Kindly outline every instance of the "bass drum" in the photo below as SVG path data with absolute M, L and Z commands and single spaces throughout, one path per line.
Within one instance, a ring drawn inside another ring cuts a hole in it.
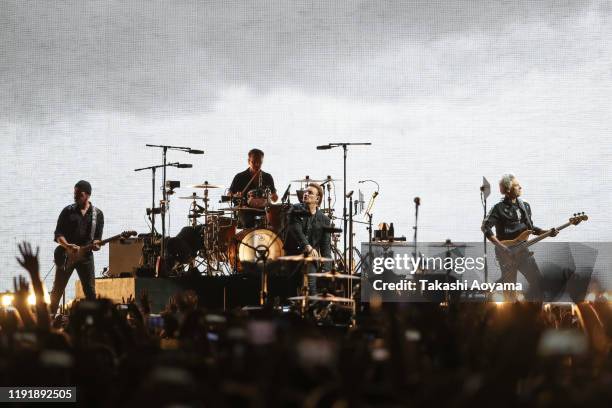
M 254 248 L 270 248 L 267 259 L 266 268 L 274 269 L 278 269 L 276 260 L 280 257 L 284 255 L 283 242 L 277 234 L 271 230 L 267 229 L 245 229 L 236 235 L 234 243 L 229 246 L 228 256 L 230 264 L 241 273 L 250 272 L 257 272 L 257 266 L 256 264 L 257 258 Z

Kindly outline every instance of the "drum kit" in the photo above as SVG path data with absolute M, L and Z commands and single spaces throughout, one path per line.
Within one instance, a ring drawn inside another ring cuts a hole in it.
M 225 188 L 223 185 L 206 182 L 187 186 L 201 191 L 176 198 L 191 201 L 188 213 L 189 227 L 196 229 L 201 235 L 201 245 L 197 257 L 188 264 L 174 265 L 173 274 L 179 275 L 195 268 L 209 276 L 222 274 L 261 273 L 260 305 L 267 303 L 270 271 L 280 270 L 280 265 L 289 262 L 303 264 L 303 282 L 300 295 L 287 299 L 296 304 L 301 313 L 306 313 L 310 304 L 337 304 L 354 311 L 355 302 L 352 298 L 338 296 L 327 293 L 314 293 L 308 283 L 312 279 L 347 282 L 358 280 L 359 276 L 335 272 L 344 271 L 341 252 L 337 248 L 340 234 L 342 230 L 332 225 L 328 232 L 332 234 L 332 258 L 298 255 L 285 255 L 284 244 L 286 234 L 288 214 L 291 207 L 287 200 L 279 204 L 271 202 L 269 191 L 263 194 L 249 193 L 248 205 L 225 195 L 221 201 L 231 205 L 212 210 L 210 190 Z M 285 193 L 289 196 L 296 196 L 300 202 L 306 186 L 312 182 L 320 183 L 327 191 L 327 199 L 321 209 L 333 220 L 331 183 L 338 180 L 329 176 L 323 180 L 307 177 L 291 181 L 301 183 L 295 194 Z M 241 228 L 241 214 L 249 214 L 255 218 L 255 226 L 251 228 Z M 321 271 L 323 263 L 332 264 L 331 271 Z
M 278 257 L 283 255 L 283 242 L 278 235 L 282 230 L 283 222 L 281 222 L 287 206 L 272 204 L 268 198 L 257 206 L 236 205 L 214 210 L 210 207 L 209 190 L 223 188 L 224 186 L 206 182 L 189 186 L 190 188 L 203 190 L 202 194 L 194 193 L 190 196 L 178 197 L 182 199 L 191 200 L 188 217 L 191 227 L 201 229 L 202 237 L 202 243 L 198 258 L 189 265 L 190 269 L 203 267 L 205 273 L 210 276 L 222 273 L 243 273 L 249 263 L 255 263 L 259 260 L 257 249 L 265 247 L 267 251 L 266 261 L 275 261 Z M 240 215 L 245 213 L 253 214 L 256 221 L 256 227 L 240 229 Z
M 273 203 L 270 189 L 262 189 L 261 174 L 259 184 L 260 188 L 231 195 L 222 195 L 219 203 L 225 203 L 224 207 L 215 209 L 211 202 L 211 193 L 215 190 L 222 190 L 224 186 L 207 181 L 187 186 L 195 191 L 190 195 L 176 197 L 181 200 L 189 200 L 188 223 L 175 237 L 168 237 L 166 220 L 170 207 L 170 198 L 181 185 L 179 181 L 166 180 L 167 167 L 192 168 L 191 164 L 167 161 L 167 155 L 169 151 L 201 155 L 205 151 L 183 146 L 155 145 L 145 145 L 161 152 L 162 164 L 134 169 L 134 171 L 151 171 L 151 207 L 147 211 L 151 228 L 150 239 L 143 250 L 143 254 L 148 251 L 146 270 L 150 277 L 180 276 L 186 273 L 213 276 L 254 272 L 261 275 L 261 304 L 270 303 L 267 298 L 269 273 L 282 265 L 298 262 L 304 265 L 304 284 L 300 299 L 291 299 L 306 305 L 311 302 L 320 303 L 349 304 L 353 301 L 348 297 L 341 297 L 325 293 L 312 293 L 307 283 L 308 279 L 327 280 L 334 283 L 349 282 L 360 278 L 348 274 L 356 271 L 345 266 L 346 240 L 348 216 L 346 205 L 346 152 L 349 145 L 369 145 L 371 143 L 333 143 L 316 149 L 325 150 L 341 146 L 344 152 L 344 175 L 340 180 L 329 176 L 322 179 L 315 179 L 308 176 L 290 181 L 300 185 L 290 195 L 291 183 L 278 203 Z M 331 228 L 324 232 L 332 234 L 332 249 L 330 258 L 285 255 L 284 244 L 286 238 L 292 195 L 300 202 L 309 183 L 319 183 L 325 192 L 320 208 L 332 221 Z M 343 182 L 344 209 L 341 217 L 335 216 L 333 208 L 336 204 L 335 182 Z M 162 196 L 158 207 L 156 199 L 156 169 L 162 172 Z M 155 224 L 156 214 L 161 218 L 161 235 L 157 230 Z M 322 263 L 331 264 L 331 272 L 321 271 Z M 344 251 L 338 249 L 342 231 L 344 235 Z M 336 228 L 337 222 L 345 224 L 344 229 Z M 350 289 L 346 294 L 351 297 Z

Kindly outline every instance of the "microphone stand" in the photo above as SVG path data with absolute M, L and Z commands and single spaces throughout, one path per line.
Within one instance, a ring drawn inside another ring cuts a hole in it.
M 160 207 L 161 208 L 162 226 L 162 231 L 160 247 L 160 255 L 157 276 L 159 277 L 160 270 L 162 266 L 165 274 L 165 250 L 166 228 L 166 216 L 167 202 L 166 179 L 167 155 L 167 150 L 177 150 L 189 153 L 202 154 L 203 152 L 186 147 L 178 146 L 160 145 L 146 144 L 146 147 L 156 147 L 162 149 L 162 190 L 162 199 Z
M 151 215 L 150 219 L 151 223 L 151 230 L 152 238 L 156 234 L 155 225 L 155 217 L 156 213 L 155 208 L 156 210 L 155 203 L 155 189 L 156 173 L 156 169 L 168 166 L 176 167 L 181 163 L 178 162 L 174 163 L 170 163 L 165 165 L 157 165 L 140 168 L 134 169 L 135 172 L 146 170 L 152 170 L 152 198 Z
M 415 197 L 414 201 L 415 205 L 415 224 L 413 228 L 414 230 L 413 245 L 414 243 L 414 254 L 415 260 L 419 260 L 419 253 L 417 247 L 417 242 L 418 220 L 418 212 L 420 204 L 420 199 L 419 197 Z
M 370 267 L 372 267 L 373 260 L 372 243 L 372 232 L 373 234 L 372 223 L 373 215 L 372 210 L 376 198 L 379 194 L 380 186 L 375 180 L 370 180 L 369 179 L 365 180 L 359 181 L 359 183 L 371 182 L 377 185 L 376 191 L 372 195 L 369 201 L 365 214 L 368 219 L 368 253 L 369 263 Z
M 369 142 L 363 143 L 330 143 L 323 149 L 329 149 L 337 147 L 342 147 L 343 151 L 343 228 L 344 264 L 346 269 L 347 261 L 347 225 L 348 221 L 347 208 L 347 196 L 346 198 L 347 190 L 347 156 L 348 146 L 368 146 L 373 144 Z
M 354 272 L 353 265 L 354 267 L 353 242 L 353 208 L 352 191 L 349 197 L 349 221 L 348 226 L 349 230 L 348 234 L 349 238 L 348 237 L 349 242 L 348 265 L 348 269 L 349 269 L 348 273 L 352 275 Z
M 488 181 L 483 176 L 483 184 L 480 188 L 481 202 L 483 206 L 483 222 L 487 215 L 487 199 L 490 194 L 490 185 Z M 484 259 L 484 281 L 488 283 L 488 270 L 487 247 L 487 240 L 486 236 L 483 231 L 483 237 Z

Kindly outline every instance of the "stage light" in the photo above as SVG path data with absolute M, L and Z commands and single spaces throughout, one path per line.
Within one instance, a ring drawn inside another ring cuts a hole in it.
M 31 293 L 28 296 L 27 301 L 29 305 L 34 306 L 36 305 L 36 297 L 34 293 L 33 292 L 29 292 Z M 50 298 L 49 294 L 45 291 L 44 290 L 44 295 L 43 297 L 44 301 L 46 304 L 50 304 Z
M 499 293 L 494 293 L 492 297 L 492 301 L 494 302 L 496 306 L 502 306 L 504 303 L 504 298 L 503 294 Z
M 6 307 L 11 306 L 14 298 L 15 297 L 11 294 L 7 294 L 9 293 L 2 295 L 1 302 L 3 307 Z

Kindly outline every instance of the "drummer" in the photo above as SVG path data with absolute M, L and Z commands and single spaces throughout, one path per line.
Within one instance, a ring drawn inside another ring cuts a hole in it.
M 263 209 L 267 203 L 268 199 L 267 195 L 269 192 L 269 198 L 272 202 L 276 202 L 278 198 L 272 175 L 263 171 L 261 168 L 263 163 L 264 153 L 262 150 L 254 148 L 248 152 L 248 169 L 235 175 L 229 189 L 229 193 L 233 198 L 237 198 L 240 205 L 246 205 L 253 208 Z M 255 227 L 255 220 L 256 212 L 241 211 L 240 217 L 243 228 L 251 228 Z

